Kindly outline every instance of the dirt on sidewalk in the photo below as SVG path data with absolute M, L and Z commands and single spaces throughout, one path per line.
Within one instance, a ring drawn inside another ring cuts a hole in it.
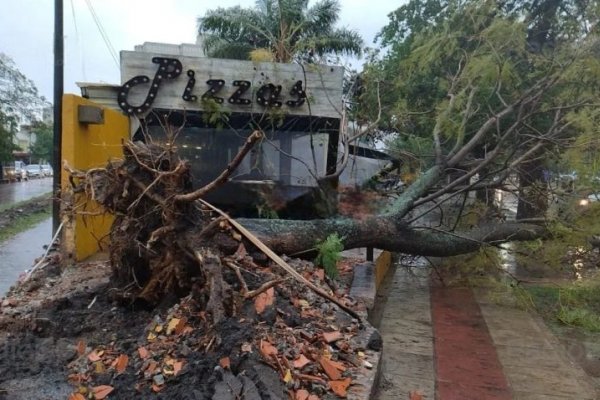
M 56 263 L 38 272 L 30 279 L 14 288 L 2 302 L 0 312 L 0 399 L 174 399 L 295 399 L 310 400 L 345 397 L 358 376 L 368 367 L 367 349 L 381 350 L 381 341 L 376 331 L 289 279 L 244 303 L 239 315 L 230 315 L 214 327 L 190 295 L 182 299 L 164 298 L 156 309 L 149 309 L 143 304 L 124 304 L 114 297 L 109 281 L 111 270 L 105 261 L 82 264 L 62 271 Z M 306 261 L 290 260 L 297 270 L 316 284 L 326 287 L 323 270 Z M 276 269 L 266 265 L 244 274 L 249 286 L 280 276 Z M 352 274 L 351 265 L 347 264 L 341 272 L 340 288 L 332 293 L 349 305 L 361 307 L 346 295 Z

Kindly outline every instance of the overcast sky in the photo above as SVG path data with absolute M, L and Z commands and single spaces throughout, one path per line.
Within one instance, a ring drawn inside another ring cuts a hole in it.
M 237 5 L 248 7 L 255 5 L 254 0 L 221 0 L 217 1 L 195 0 L 64 0 L 65 64 L 65 92 L 80 94 L 75 81 L 120 83 L 119 70 L 95 23 L 87 3 L 91 4 L 109 40 L 118 55 L 119 50 L 133 50 L 134 45 L 149 41 L 180 44 L 195 42 L 197 17 L 203 15 L 206 10 L 218 6 L 227 7 Z M 53 83 L 53 0 L 2 0 L 2 10 L 0 17 L 0 51 L 10 56 L 25 75 L 34 81 L 41 94 L 51 100 Z M 368 46 L 372 46 L 374 36 L 388 21 L 387 15 L 401 5 L 404 1 L 339 0 L 342 6 L 339 25 L 358 30 Z

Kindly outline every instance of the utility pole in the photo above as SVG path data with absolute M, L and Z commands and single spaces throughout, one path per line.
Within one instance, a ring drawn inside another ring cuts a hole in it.
M 62 99 L 64 88 L 64 45 L 63 22 L 63 0 L 55 0 L 54 15 L 54 86 L 53 90 L 54 94 L 53 103 L 53 167 L 54 171 L 53 178 L 53 236 L 56 234 L 60 225 L 60 210 L 61 200 L 60 196 L 62 167 L 61 163 L 62 157 L 61 151 L 62 135 Z

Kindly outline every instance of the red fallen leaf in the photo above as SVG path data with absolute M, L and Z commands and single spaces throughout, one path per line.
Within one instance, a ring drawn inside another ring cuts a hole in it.
M 275 293 L 274 288 L 270 288 L 264 292 L 259 294 L 255 299 L 255 309 L 258 314 L 261 314 L 266 308 L 274 303 L 274 297 Z
M 419 390 L 409 391 L 409 400 L 423 400 L 424 398 L 423 392 Z
M 80 340 L 77 345 L 77 352 L 79 356 L 81 356 L 85 353 L 86 347 L 85 342 L 81 340 Z
M 80 393 L 71 393 L 68 398 L 68 400 L 86 400 L 84 396 Z
M 149 353 L 147 349 L 143 346 L 138 348 L 138 353 L 141 359 L 145 359 L 149 357 Z
M 163 386 L 159 386 L 155 384 L 152 384 L 152 388 L 151 386 L 153 392 L 157 392 L 156 393 L 161 391 L 164 387 L 164 384 Z
M 308 391 L 304 389 L 299 389 L 301 390 L 296 391 L 294 400 L 307 400 L 309 396 L 309 392 Z
M 333 380 L 329 382 L 329 384 L 332 390 L 337 396 L 345 398 L 347 395 L 347 389 L 349 386 L 351 382 L 351 378 L 346 378 L 343 380 Z
M 100 356 L 96 350 L 94 350 L 88 354 L 88 357 L 89 361 L 94 362 L 102 360 Z
M 158 364 L 157 362 L 152 360 L 148 365 L 145 371 L 149 374 L 152 375 L 158 366 Z
M 112 386 L 104 385 L 93 387 L 94 397 L 97 400 L 101 400 L 107 397 L 114 389 Z
M 183 366 L 183 361 L 177 361 L 175 362 L 174 362 L 172 366 L 173 366 L 173 374 L 176 375 L 180 372 Z
M 329 360 L 329 363 L 335 367 L 337 369 L 342 372 L 346 370 L 346 368 L 344 364 L 343 363 L 331 360 Z
M 310 363 L 310 360 L 303 355 L 301 354 L 299 358 L 293 361 L 293 364 L 294 368 L 299 369 L 301 369 L 309 363 Z
M 78 373 L 76 374 L 72 374 L 68 375 L 68 381 L 75 384 L 79 384 L 88 380 L 89 377 L 87 375 Z
M 261 339 L 260 344 L 260 351 L 263 356 L 263 357 L 268 358 L 272 355 L 276 355 L 278 354 L 278 350 L 272 344 L 267 341 Z
M 337 331 L 327 332 L 323 332 L 323 336 L 324 340 L 328 343 L 330 343 L 334 342 L 343 338 L 343 336 L 340 331 L 339 331 L 335 330 Z
M 187 318 L 185 317 L 181 317 L 174 331 L 176 335 L 178 335 L 185 331 L 185 329 L 187 326 Z M 191 332 L 191 328 L 190 326 L 190 330 Z
M 128 364 L 129 358 L 127 355 L 123 354 L 120 354 L 115 361 L 115 368 L 118 374 L 120 374 L 124 372 Z
M 327 375 L 331 380 L 338 380 L 341 378 L 341 374 L 339 370 L 331 363 L 331 361 L 324 357 L 321 357 L 319 360 L 320 364 Z
M 225 357 L 220 359 L 219 364 L 223 369 L 229 369 L 230 367 L 230 361 L 229 357 Z

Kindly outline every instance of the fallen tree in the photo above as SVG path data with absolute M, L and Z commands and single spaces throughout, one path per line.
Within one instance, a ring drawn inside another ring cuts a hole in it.
M 176 149 L 176 135 L 167 132 L 165 143 L 124 142 L 124 160 L 110 163 L 106 168 L 71 172 L 74 191 L 85 192 L 116 216 L 109 240 L 114 284 L 126 298 L 141 298 L 153 304 L 167 294 L 185 295 L 191 292 L 216 320 L 227 314 L 233 314 L 240 299 L 257 294 L 245 282 L 254 266 L 253 255 L 265 253 L 302 284 L 309 285 L 272 252 L 292 256 L 305 255 L 331 234 L 338 233 L 345 248 L 372 247 L 418 255 L 445 257 L 473 252 L 484 246 L 519 240 L 532 240 L 546 234 L 545 223 L 491 221 L 460 228 L 466 197 L 470 192 L 507 188 L 507 181 L 521 166 L 538 160 L 540 155 L 566 148 L 580 131 L 595 125 L 595 76 L 582 84 L 578 81 L 595 61 L 596 40 L 583 38 L 576 48 L 570 45 L 558 48 L 548 56 L 527 51 L 523 23 L 511 18 L 487 18 L 475 2 L 464 9 L 478 19 L 468 30 L 423 32 L 423 37 L 411 44 L 411 57 L 405 62 L 430 68 L 406 68 L 410 81 L 420 87 L 420 73 L 429 73 L 423 79 L 444 81 L 436 86 L 430 110 L 409 108 L 422 105 L 419 101 L 403 103 L 404 114 L 382 117 L 382 88 L 396 88 L 378 81 L 371 88 L 377 99 L 364 103 L 377 105 L 377 111 L 366 128 L 354 133 L 348 131 L 343 110 L 340 136 L 343 152 L 336 170 L 318 178 L 316 170 L 308 170 L 326 193 L 348 163 L 350 145 L 380 127 L 382 118 L 392 124 L 414 120 L 410 125 L 415 132 L 420 126 L 430 143 L 432 152 L 422 161 L 415 180 L 391 202 L 385 211 L 360 218 L 337 218 L 304 221 L 243 219 L 235 222 L 204 201 L 206 194 L 227 181 L 239 163 L 264 133 L 258 130 L 249 135 L 245 145 L 222 173 L 206 186 L 193 190 L 189 163 L 179 158 Z M 444 203 L 459 196 L 464 199 L 452 225 L 429 226 L 421 217 L 444 208 Z M 436 62 L 439 48 L 429 43 L 447 43 L 453 50 L 441 64 Z M 522 79 L 514 79 L 526 65 L 536 67 Z M 452 20 L 462 28 L 464 16 L 458 11 Z M 461 49 L 453 38 L 454 33 L 465 39 Z M 328 296 L 318 288 L 310 288 L 322 296 Z M 423 117 L 428 124 L 418 125 Z M 277 282 L 265 282 L 266 288 Z

